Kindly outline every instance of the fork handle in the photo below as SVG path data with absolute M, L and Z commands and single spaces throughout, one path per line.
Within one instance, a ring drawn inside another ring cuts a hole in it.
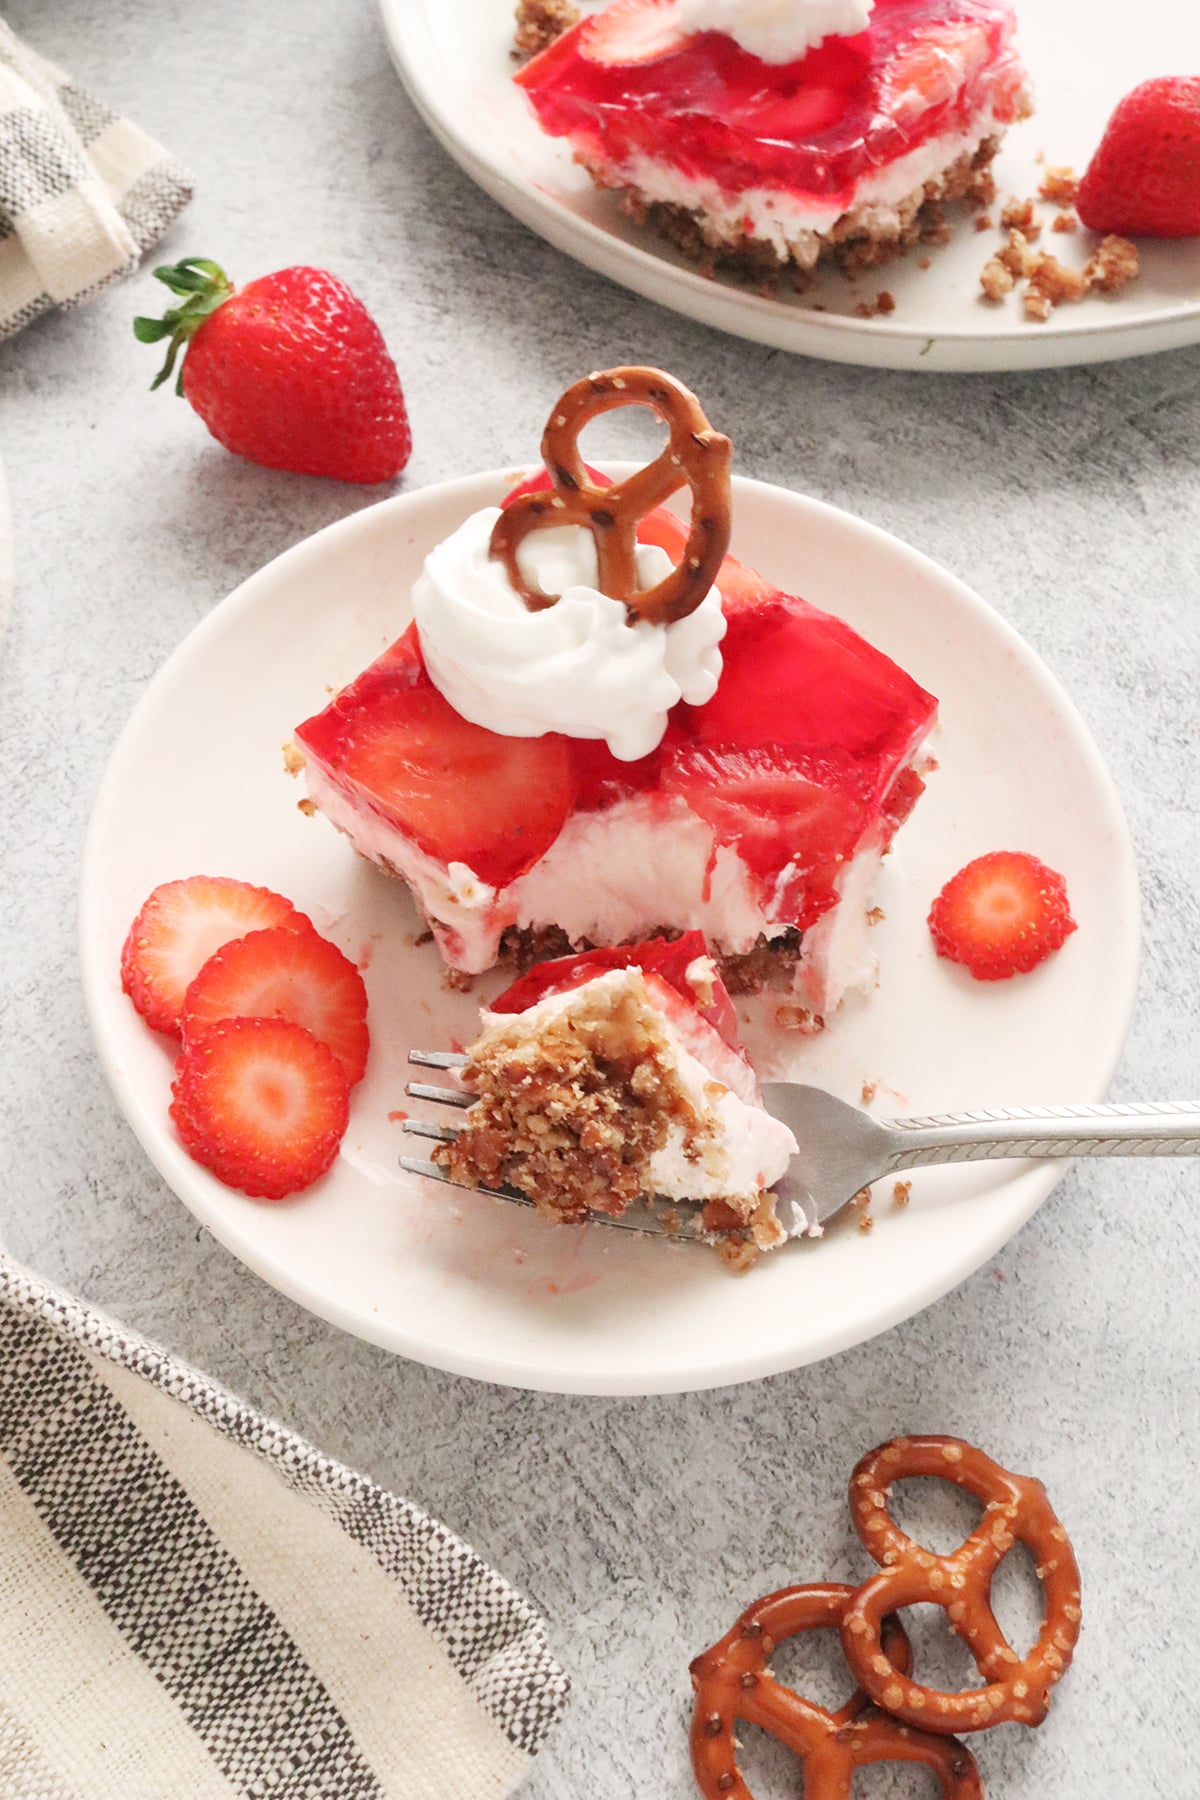
M 888 1121 L 894 1142 L 884 1174 L 910 1167 L 993 1159 L 1129 1156 L 1200 1156 L 1200 1105 L 1193 1103 L 1072 1106 L 980 1111 Z

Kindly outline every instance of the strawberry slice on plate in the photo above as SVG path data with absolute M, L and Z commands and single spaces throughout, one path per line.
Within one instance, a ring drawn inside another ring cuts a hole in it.
M 208 959 L 225 944 L 252 931 L 284 926 L 294 929 L 311 929 L 310 921 L 285 898 L 269 890 L 225 877 L 196 876 L 159 885 L 151 894 L 133 922 L 121 953 L 122 988 L 151 1028 L 175 1035 L 180 1033 L 180 1014 L 188 987 Z
M 352 1087 L 365 1073 L 369 1044 L 366 990 L 360 973 L 336 946 L 313 931 L 295 931 L 285 926 L 251 933 L 220 948 L 205 964 L 187 990 L 181 1015 L 185 1046 L 220 1020 L 231 1018 L 285 1018 L 304 1027 L 339 1060 Z
M 185 1150 L 224 1183 L 257 1198 L 281 1199 L 314 1183 L 333 1163 L 349 1119 L 349 1091 L 344 1069 L 333 1053 L 301 1026 L 287 1019 L 235 1018 L 222 1020 L 190 1041 L 176 1065 L 170 1112 Z
M 939 955 L 966 966 L 977 980 L 1002 980 L 1018 973 L 1028 973 L 1061 947 L 1069 935 L 1076 930 L 1063 877 L 1036 858 L 1024 852 L 993 852 L 974 860 L 948 881 L 935 900 L 927 920 Z

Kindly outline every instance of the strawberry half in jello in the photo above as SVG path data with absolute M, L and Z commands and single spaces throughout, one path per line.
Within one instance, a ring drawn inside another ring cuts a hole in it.
M 843 622 L 778 589 L 728 555 L 716 575 L 726 626 L 716 693 L 705 705 L 675 704 L 657 748 L 634 761 L 619 760 L 602 738 L 504 735 L 464 719 L 432 682 L 415 625 L 296 734 L 312 800 L 363 854 L 409 883 L 448 965 L 475 974 L 504 959 L 520 961 L 703 931 L 727 981 L 743 989 L 794 965 L 801 1007 L 812 1016 L 831 1011 L 844 988 L 871 978 L 864 928 L 878 861 L 923 788 L 921 747 L 934 721 L 937 703 L 908 674 Z M 639 541 L 658 544 L 681 567 L 688 528 L 672 513 L 658 508 L 640 521 Z M 545 474 L 513 491 L 506 504 L 548 483 Z
M 627 191 L 633 212 L 662 207 L 699 225 L 694 241 L 674 230 L 679 246 L 698 254 L 758 247 L 806 268 L 849 238 L 899 242 L 921 203 L 971 193 L 971 172 L 986 167 L 1005 128 L 1028 111 L 1025 72 L 1013 45 L 1014 15 L 1008 0 L 875 0 L 868 29 L 849 37 L 828 36 L 795 62 L 766 63 L 720 31 L 687 32 L 676 0 L 617 0 L 569 30 L 516 75 L 542 128 L 550 136 L 564 138 L 599 185 Z M 855 208 L 875 209 L 856 220 Z

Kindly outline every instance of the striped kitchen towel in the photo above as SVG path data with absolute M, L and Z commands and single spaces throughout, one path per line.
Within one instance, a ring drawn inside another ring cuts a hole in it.
M 566 1705 L 569 1683 L 549 1653 L 540 1617 L 492 1570 L 436 1520 L 326 1456 L 158 1348 L 42 1282 L 0 1253 L 0 1795 L 5 1800 L 474 1800 L 511 1794 Z
M 136 267 L 141 255 L 162 236 L 193 194 L 191 178 L 154 140 L 79 87 L 67 75 L 31 51 L 0 20 L 0 340 L 12 334 L 55 306 L 72 306 L 86 300 Z

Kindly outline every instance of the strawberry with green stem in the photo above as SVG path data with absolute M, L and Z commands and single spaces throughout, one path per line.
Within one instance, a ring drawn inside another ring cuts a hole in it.
M 413 444 L 398 374 L 377 326 L 351 290 L 328 272 L 305 266 L 291 267 L 235 288 L 217 263 L 194 256 L 154 271 L 179 301 L 161 318 L 137 317 L 133 331 L 141 343 L 167 343 L 166 359 L 152 387 L 168 381 L 179 363 L 176 392 L 187 399 L 219 442 L 235 453 L 266 466 L 364 483 L 392 480 L 406 465 Z

